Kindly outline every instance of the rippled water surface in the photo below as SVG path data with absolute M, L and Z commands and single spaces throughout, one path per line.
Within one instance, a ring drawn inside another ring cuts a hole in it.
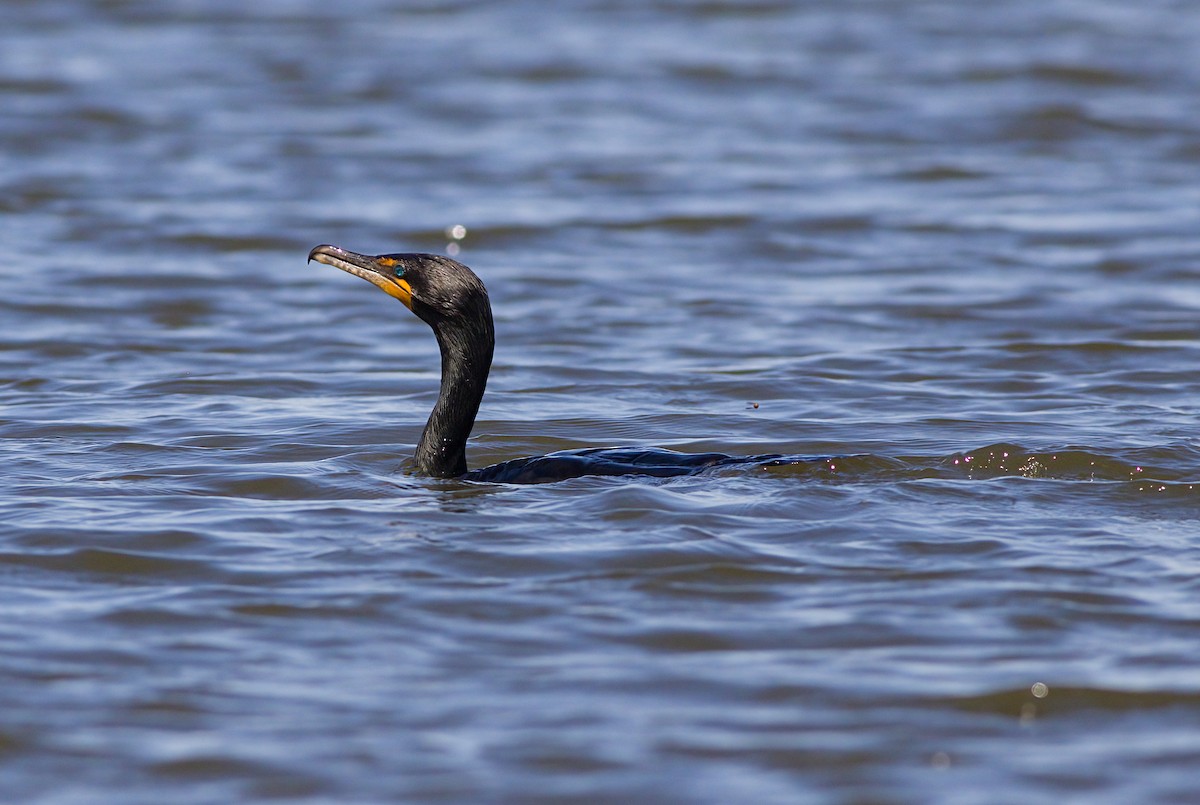
M 1200 7 L 1172 0 L 965 2 L 522 2 L 109 2 L 0 5 L 0 524 L 0 798 L 10 802 L 460 801 L 965 802 L 1194 802 L 1200 757 L 1200 338 Z M 498 342 L 493 376 L 468 453 L 473 466 L 574 447 L 623 446 L 807 457 L 786 467 L 728 467 L 684 478 L 582 478 L 538 487 L 415 478 L 403 469 L 437 391 L 437 349 L 426 326 L 369 284 L 303 258 L 319 242 L 369 252 L 450 250 L 484 277 L 495 308 Z

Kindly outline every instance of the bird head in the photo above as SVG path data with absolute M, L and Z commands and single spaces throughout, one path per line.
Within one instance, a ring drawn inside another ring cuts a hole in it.
M 320 245 L 309 252 L 308 259 L 330 265 L 367 280 L 403 303 L 418 316 L 432 326 L 451 320 L 480 315 L 486 308 L 490 319 L 490 309 L 484 284 L 468 267 L 449 258 L 430 254 L 400 253 L 371 256 L 352 252 L 332 245 Z

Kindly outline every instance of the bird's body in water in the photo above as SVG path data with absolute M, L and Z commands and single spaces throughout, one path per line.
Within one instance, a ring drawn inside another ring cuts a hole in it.
M 404 304 L 433 329 L 441 353 L 441 385 L 439 395 L 423 431 L 414 456 L 413 472 L 433 477 L 508 483 L 540 483 L 588 475 L 644 475 L 662 477 L 690 474 L 712 467 L 734 464 L 771 462 L 779 456 L 733 457 L 718 453 L 686 454 L 657 449 L 589 449 L 514 460 L 468 472 L 465 447 L 483 397 L 493 356 L 494 330 L 490 304 L 484 284 L 468 267 L 450 258 L 429 254 L 403 253 L 368 256 L 325 244 L 312 249 L 308 258 L 339 268 L 369 281 Z

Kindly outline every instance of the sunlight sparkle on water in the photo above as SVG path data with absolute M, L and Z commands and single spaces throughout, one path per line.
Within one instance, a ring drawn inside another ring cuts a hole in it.
M 447 254 L 452 257 L 456 256 L 462 251 L 459 242 L 465 238 L 467 233 L 467 228 L 461 224 L 456 224 L 448 227 L 444 230 L 445 236 L 451 240 L 446 247 Z

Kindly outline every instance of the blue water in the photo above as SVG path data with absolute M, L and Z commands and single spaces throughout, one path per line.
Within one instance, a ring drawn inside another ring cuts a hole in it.
M 1032 803 L 1194 802 L 1200 754 L 1200 450 L 1197 443 L 1200 180 L 1200 12 L 1181 2 L 678 2 L 303 2 L 5 3 L 0 20 L 0 799 L 33 803 L 528 801 Z M 726 467 L 682 479 L 588 477 L 533 487 L 426 480 L 404 470 L 439 385 L 437 348 L 426 325 L 368 284 L 304 258 L 320 242 L 366 252 L 451 252 L 487 282 L 497 320 L 496 362 L 467 456 L 474 466 L 558 450 L 607 446 L 810 457 L 785 467 Z

